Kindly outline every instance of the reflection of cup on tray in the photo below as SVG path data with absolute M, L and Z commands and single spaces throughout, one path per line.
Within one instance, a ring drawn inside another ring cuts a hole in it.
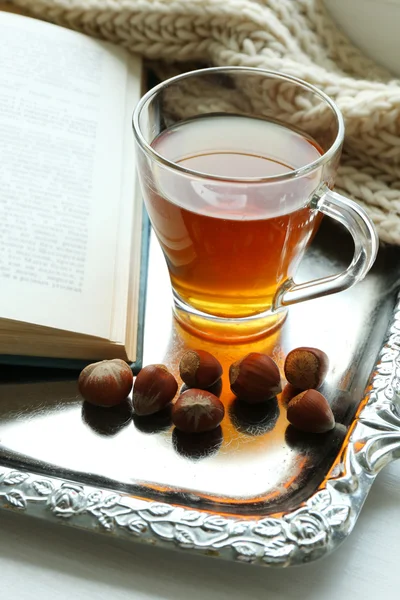
M 299 80 L 272 72 L 237 67 L 208 69 L 179 76 L 157 86 L 142 98 L 134 113 L 134 130 L 137 142 L 139 176 L 148 213 L 166 259 L 173 289 L 175 314 L 182 323 L 206 335 L 234 340 L 250 338 L 266 332 L 281 323 L 290 304 L 346 289 L 364 277 L 373 263 L 377 249 L 377 239 L 373 225 L 361 208 L 349 200 L 331 191 L 339 159 L 344 132 L 342 116 L 331 100 L 315 88 Z M 293 277 L 306 248 L 318 227 L 323 213 L 343 223 L 351 233 L 355 242 L 355 254 L 351 266 L 341 274 L 298 285 L 293 282 Z

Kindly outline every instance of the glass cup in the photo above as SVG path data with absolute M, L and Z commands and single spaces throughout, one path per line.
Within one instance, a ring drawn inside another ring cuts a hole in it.
M 344 136 L 343 116 L 331 99 L 315 87 L 296 78 L 260 69 L 237 67 L 220 67 L 194 71 L 172 78 L 151 89 L 138 103 L 133 116 L 139 178 L 146 207 L 153 227 L 166 259 L 172 286 L 175 314 L 181 324 L 203 336 L 229 341 L 242 341 L 263 335 L 281 324 L 290 305 L 347 289 L 365 277 L 377 256 L 378 240 L 374 225 L 360 206 L 332 190 Z M 341 273 L 299 284 L 293 280 L 296 270 L 321 221 L 322 215 L 326 215 L 346 226 L 354 240 L 354 257 L 348 268 Z

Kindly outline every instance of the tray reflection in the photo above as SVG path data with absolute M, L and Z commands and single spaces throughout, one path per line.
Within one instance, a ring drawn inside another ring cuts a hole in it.
M 293 307 L 282 329 L 265 339 L 245 345 L 214 344 L 189 334 L 172 320 L 168 276 L 158 244 L 152 239 L 146 319 L 144 364 L 164 361 L 177 375 L 180 356 L 186 348 L 204 348 L 216 354 L 224 367 L 222 398 L 227 410 L 221 428 L 211 434 L 194 439 L 173 430 L 169 409 L 152 418 L 132 417 L 129 402 L 110 412 L 81 403 L 76 387 L 77 372 L 0 367 L 0 448 L 1 462 L 88 483 L 96 483 L 147 498 L 156 497 L 187 504 L 198 503 L 236 513 L 248 513 L 268 508 L 269 512 L 285 511 L 295 507 L 312 493 L 327 474 L 342 444 L 349 424 L 362 397 L 384 337 L 393 308 L 398 280 L 397 268 L 400 252 L 394 248 L 381 248 L 376 266 L 364 282 L 346 292 Z M 239 403 L 230 392 L 227 374 L 231 363 L 250 351 L 267 352 L 282 366 L 286 352 L 299 345 L 317 346 L 326 351 L 331 360 L 331 368 L 323 390 L 332 405 L 338 425 L 327 435 L 304 435 L 288 426 L 281 397 L 269 407 L 251 410 Z M 301 268 L 299 279 L 304 280 L 339 271 L 352 257 L 352 243 L 338 226 L 323 224 Z

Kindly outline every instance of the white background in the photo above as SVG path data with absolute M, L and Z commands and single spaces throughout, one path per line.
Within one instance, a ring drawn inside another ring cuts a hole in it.
M 400 63 L 399 59 L 400 47 L 399 25 L 400 19 L 400 0 L 324 0 L 329 11 L 339 27 L 350 39 L 356 45 L 368 56 L 383 66 L 392 71 L 395 75 L 400 76 Z
M 148 547 L 134 542 L 119 542 L 108 536 L 94 534 L 4 511 L 0 511 L 0 598 L 6 600 L 120 600 L 124 599 L 169 600 L 265 600 L 399 600 L 400 594 L 400 463 L 393 463 L 379 475 L 368 497 L 352 535 L 334 553 L 322 560 L 306 566 L 287 569 L 268 569 Z

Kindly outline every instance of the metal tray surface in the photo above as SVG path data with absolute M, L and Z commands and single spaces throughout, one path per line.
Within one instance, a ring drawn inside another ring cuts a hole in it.
M 111 411 L 82 404 L 76 388 L 77 371 L 0 366 L 0 507 L 116 536 L 258 564 L 284 566 L 304 563 L 318 558 L 334 549 L 351 531 L 376 475 L 387 462 L 400 456 L 400 302 L 398 297 L 400 248 L 382 247 L 373 270 L 364 281 L 346 292 L 294 306 L 282 328 L 265 339 L 245 345 L 216 344 L 196 337 L 182 329 L 172 318 L 168 274 L 157 242 L 152 238 L 145 329 L 144 364 L 165 362 L 178 376 L 178 360 L 185 349 L 199 347 L 215 353 L 225 367 L 221 399 L 226 407 L 226 416 L 220 428 L 206 435 L 190 437 L 173 430 L 168 409 L 150 419 L 133 416 L 130 401 Z M 227 376 L 229 364 L 252 350 L 269 353 L 282 368 L 286 352 L 299 345 L 315 346 L 327 351 L 332 365 L 322 390 L 332 405 L 337 424 L 333 431 L 323 435 L 301 434 L 288 424 L 281 396 L 266 408 L 246 409 L 230 394 Z M 299 281 L 338 272 L 352 259 L 352 242 L 340 227 L 324 222 L 299 270 Z

